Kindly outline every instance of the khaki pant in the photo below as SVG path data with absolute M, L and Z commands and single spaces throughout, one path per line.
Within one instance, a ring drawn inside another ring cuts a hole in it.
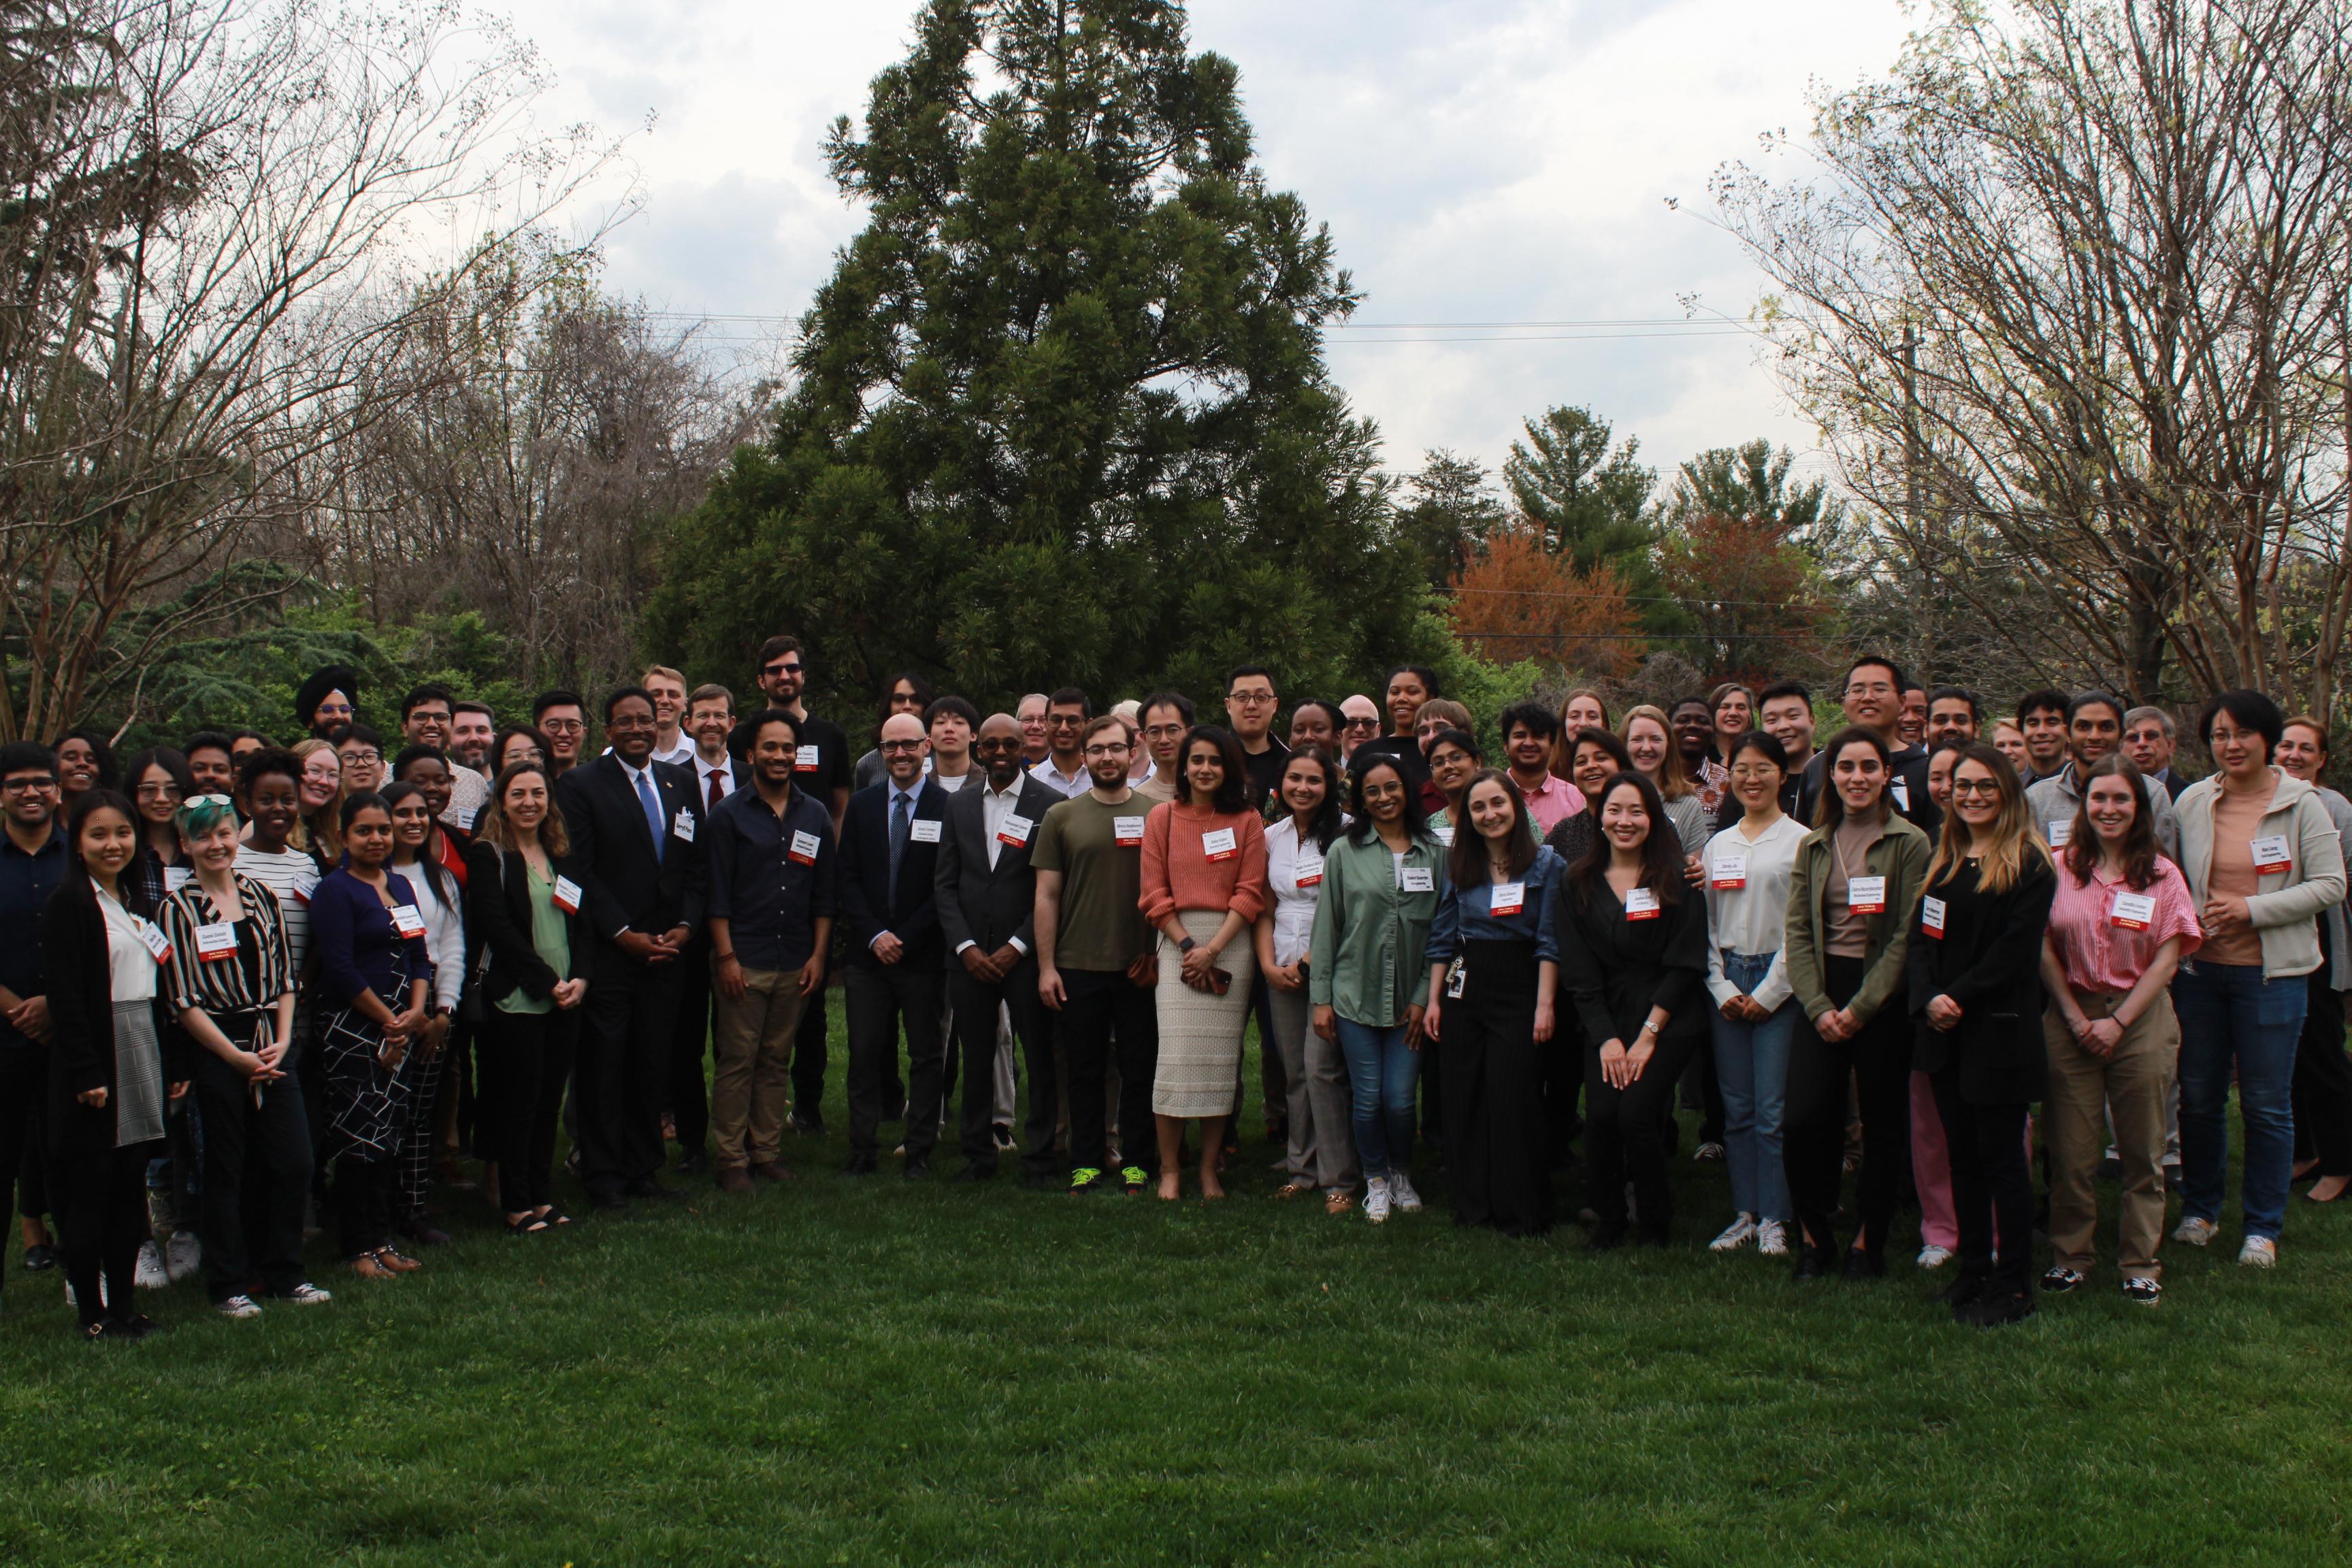
M 789 1063 L 805 1002 L 799 990 L 799 970 L 759 971 L 744 968 L 746 994 L 731 1000 L 715 989 L 714 1070 L 711 1098 L 713 1131 L 720 1170 L 770 1163 L 779 1156 L 782 1130 L 790 1103 Z
M 2166 1194 L 2160 1163 L 2166 1146 L 2167 1106 L 2177 1071 L 2181 1033 L 2168 993 L 2163 993 L 2124 1034 L 2110 1056 L 2103 1059 L 2077 1045 L 2055 1005 L 2045 1013 L 2045 1037 L 2050 1069 L 2046 1135 L 2050 1156 L 2050 1228 L 2053 1263 L 2088 1275 L 2094 1266 L 2097 1205 L 2095 1178 L 2104 1145 L 2104 1114 L 2112 1114 L 2116 1154 L 2122 1167 L 2117 1262 L 2123 1276 L 2161 1279 L 2158 1251 L 2166 1215 Z M 2122 997 L 2079 993 L 2075 998 L 2084 1014 L 2095 1020 L 2112 1015 Z

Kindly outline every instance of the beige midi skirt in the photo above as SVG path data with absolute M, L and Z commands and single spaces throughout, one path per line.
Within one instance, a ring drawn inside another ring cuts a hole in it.
M 1155 1114 L 1189 1118 L 1225 1116 L 1237 1110 L 1238 1070 L 1255 974 L 1255 954 L 1246 927 L 1219 956 L 1218 966 L 1233 976 L 1232 984 L 1223 997 L 1192 989 L 1181 980 L 1181 953 L 1174 942 L 1161 935 L 1159 950 L 1159 977 L 1155 998 L 1160 1039 L 1151 1105 Z M 1222 910 L 1181 910 L 1177 917 L 1188 934 L 1200 942 L 1213 936 L 1225 917 Z

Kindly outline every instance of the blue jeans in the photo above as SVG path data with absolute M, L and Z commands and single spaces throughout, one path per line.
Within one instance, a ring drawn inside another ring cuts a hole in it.
M 1362 1174 L 1368 1180 L 1389 1176 L 1392 1146 L 1399 1163 L 1406 1163 L 1414 1135 L 1416 1089 L 1421 1053 L 1407 1047 L 1403 1024 L 1382 1027 L 1353 1022 L 1342 1016 L 1335 1021 L 1350 1082 L 1352 1122 Z
M 1738 1212 L 1786 1225 L 1792 1215 L 1783 1162 L 1782 1131 L 1790 1045 L 1801 1012 L 1790 999 L 1760 1023 L 1732 1022 L 1715 1010 L 1712 1022 L 1717 1076 L 1725 1110 L 1725 1143 L 1735 1206 Z M 1723 952 L 1725 976 L 1745 994 L 1751 994 L 1771 965 L 1773 955 L 1739 955 Z
M 2307 982 L 2302 975 L 2264 980 L 2259 965 L 2232 965 L 2196 961 L 2183 964 L 2171 987 L 2182 1038 L 2179 1072 L 2183 1216 L 2218 1222 L 2226 1194 L 2227 1100 L 2235 1064 L 2245 1144 L 2242 1179 L 2245 1235 L 2276 1238 L 2283 1223 L 2294 1153 L 2290 1091 L 2296 1049 L 2307 1004 Z

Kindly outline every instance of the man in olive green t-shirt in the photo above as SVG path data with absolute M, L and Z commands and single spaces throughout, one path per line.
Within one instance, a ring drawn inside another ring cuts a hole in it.
M 1131 1162 L 1118 1173 L 1129 1194 L 1141 1192 L 1157 1173 L 1150 1100 L 1157 1053 L 1155 935 L 1139 904 L 1142 828 L 1148 806 L 1126 784 L 1134 738 L 1125 721 L 1108 715 L 1094 720 L 1084 732 L 1081 753 L 1092 787 L 1046 812 L 1030 859 L 1036 875 L 1035 933 L 1040 998 L 1062 1016 L 1057 1032 L 1067 1064 L 1073 1193 L 1107 1186 L 1104 1075 L 1115 1036 L 1120 1081 L 1119 1120 Z

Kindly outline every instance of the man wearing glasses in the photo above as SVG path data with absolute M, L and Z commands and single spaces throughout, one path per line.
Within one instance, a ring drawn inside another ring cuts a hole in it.
M 1064 687 L 1049 694 L 1045 720 L 1048 755 L 1029 771 L 1031 776 L 1066 798 L 1075 797 L 1089 789 L 1090 774 L 1082 754 L 1082 738 L 1092 718 L 1090 700 L 1082 689 Z
M 1250 778 L 1252 807 L 1262 809 L 1267 798 L 1277 789 L 1291 750 L 1271 733 L 1277 712 L 1276 692 L 1270 672 L 1259 666 L 1242 666 L 1229 673 L 1225 701 L 1229 727 L 1242 745 Z
M 1194 707 L 1189 699 L 1171 689 L 1147 695 L 1139 707 L 1138 719 L 1152 772 L 1140 783 L 1134 785 L 1137 795 L 1153 805 L 1176 799 L 1181 783 L 1177 758 L 1178 750 L 1194 721 Z
M 1339 759 L 1343 766 L 1349 763 L 1359 747 L 1379 739 L 1381 732 L 1381 718 L 1379 707 L 1370 697 L 1362 694 L 1352 694 L 1340 702 Z
M 385 766 L 380 734 L 371 726 L 359 722 L 341 726 L 330 739 L 340 763 L 342 792 L 345 796 L 381 789 L 384 779 Z
M 544 759 L 552 776 L 559 778 L 580 763 L 587 737 L 584 703 L 577 692 L 557 688 L 541 693 L 533 703 L 533 723 L 546 736 L 551 753 Z
M 1864 655 L 1851 665 L 1842 690 L 1842 706 L 1848 724 L 1879 733 L 1890 751 L 1891 775 L 1886 793 L 1897 814 L 1922 829 L 1933 843 L 1940 830 L 1941 814 L 1929 795 L 1927 785 L 1928 757 L 1921 748 L 1906 746 L 1899 736 L 1903 691 L 1909 683 L 1899 667 L 1883 656 Z M 1817 752 L 1806 765 L 1796 814 L 1800 821 L 1811 822 L 1824 781 L 1823 755 Z
M 19 741 L 0 747 L 0 813 L 5 813 L 5 837 L 0 839 L 0 1194 L 15 1185 L 26 1147 L 41 1148 L 41 1108 L 47 1091 L 49 1026 L 40 934 L 43 910 L 68 871 L 67 847 L 55 822 L 59 793 L 57 760 L 48 747 Z

